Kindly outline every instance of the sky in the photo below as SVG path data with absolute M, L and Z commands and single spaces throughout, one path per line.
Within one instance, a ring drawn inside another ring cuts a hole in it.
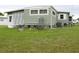
M 71 16 L 72 14 L 74 19 L 79 18 L 79 5 L 56 5 L 54 6 L 56 10 L 61 11 L 63 11 L 70 12 Z
M 79 0 L 0 0 L 0 12 L 4 12 L 17 9 L 24 9 L 22 8 L 31 6 L 44 5 L 50 5 L 54 6 L 54 8 L 58 11 L 62 11 L 71 12 L 71 15 L 74 15 L 74 18 L 78 18 L 79 16 Z

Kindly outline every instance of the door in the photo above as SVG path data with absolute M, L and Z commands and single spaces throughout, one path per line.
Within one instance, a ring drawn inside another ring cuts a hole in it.
M 9 16 L 9 22 L 12 22 L 12 16 Z

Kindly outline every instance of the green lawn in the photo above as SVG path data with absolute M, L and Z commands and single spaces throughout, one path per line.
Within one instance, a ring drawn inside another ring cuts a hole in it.
M 31 29 L 33 30 L 25 29 L 24 31 L 20 32 L 16 29 L 9 29 L 6 27 L 4 27 L 0 26 L 0 52 L 79 52 L 79 26 L 77 25 L 78 26 L 68 27 L 53 29 L 49 30 L 51 29 L 44 30 L 46 29 L 42 30 L 41 30 Z

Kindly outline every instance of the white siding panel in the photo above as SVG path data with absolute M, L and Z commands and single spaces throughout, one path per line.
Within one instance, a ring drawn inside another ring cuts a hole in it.
M 23 20 L 24 16 L 23 18 L 24 13 L 22 12 L 19 12 L 11 14 L 13 15 L 13 18 L 12 19 L 14 24 L 17 25 L 23 25 L 24 23 L 24 18 Z
M 58 14 L 58 20 L 67 20 L 68 18 L 68 14 L 67 14 L 62 13 Z M 64 15 L 64 19 L 60 19 L 60 15 Z

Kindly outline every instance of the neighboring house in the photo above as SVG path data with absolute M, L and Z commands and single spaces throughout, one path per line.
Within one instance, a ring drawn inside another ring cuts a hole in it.
M 72 22 L 74 24 L 79 23 L 79 21 L 77 19 L 73 19 Z
M 0 16 L 0 25 L 8 25 L 8 18 L 5 16 Z
M 61 26 L 65 26 L 65 25 L 69 24 L 70 20 L 71 22 L 70 17 L 70 12 L 58 12 L 58 18 L 57 22 L 61 23 Z
M 7 16 L 6 16 L 2 13 L 0 11 L 0 25 L 8 25 L 8 20 Z
M 68 12 L 59 12 L 52 6 L 35 6 L 31 7 L 28 7 L 23 9 L 17 10 L 6 12 L 8 16 L 8 20 L 9 22 L 8 26 L 9 28 L 13 28 L 20 25 L 26 25 L 24 26 L 29 28 L 32 27 L 37 27 L 39 25 L 40 26 L 41 25 L 45 27 L 46 28 L 51 28 L 56 27 L 57 23 L 60 22 L 62 26 L 63 26 L 69 23 L 70 19 L 69 17 L 70 13 Z
M 27 27 L 36 27 L 38 25 L 45 25 L 43 26 L 52 28 L 56 26 L 57 18 L 57 11 L 51 6 L 37 6 L 33 7 L 30 7 L 19 10 L 12 11 L 6 12 L 8 15 L 9 24 L 8 27 L 15 27 L 19 25 L 25 25 Z

